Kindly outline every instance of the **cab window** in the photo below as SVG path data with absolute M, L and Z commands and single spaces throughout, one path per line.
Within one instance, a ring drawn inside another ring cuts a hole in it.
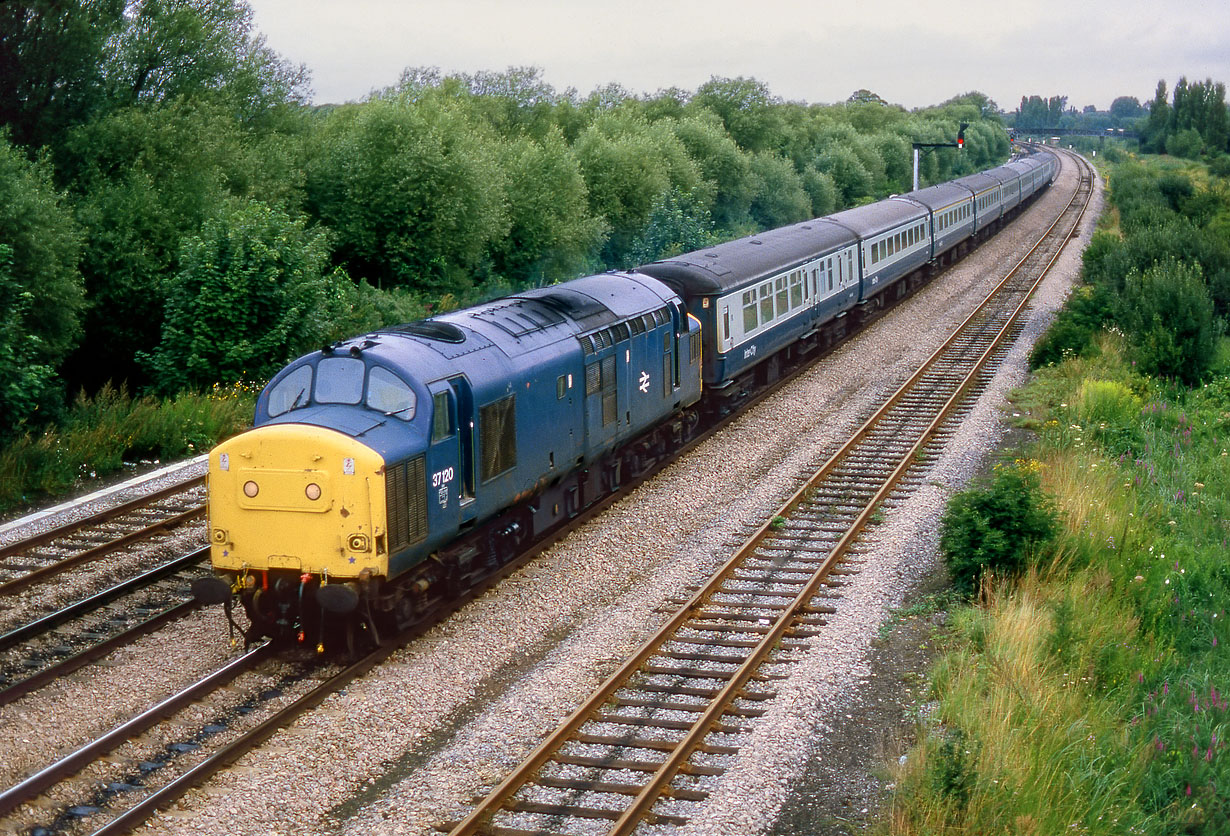
M 451 411 L 448 393 L 442 392 L 433 395 L 433 404 L 432 443 L 438 442 L 451 436 L 453 432 L 451 418 Z
M 309 402 L 312 379 L 312 367 L 304 365 L 294 370 L 282 380 L 270 391 L 268 403 L 268 412 L 271 417 L 275 417 L 298 407 L 306 406 Z
M 386 369 L 377 366 L 372 368 L 369 375 L 366 402 L 366 406 L 376 411 L 408 421 L 414 418 L 416 409 L 416 396 L 410 386 Z
M 364 364 L 361 359 L 355 358 L 332 357 L 321 360 L 317 367 L 315 399 L 318 403 L 357 404 L 361 403 L 364 383 Z

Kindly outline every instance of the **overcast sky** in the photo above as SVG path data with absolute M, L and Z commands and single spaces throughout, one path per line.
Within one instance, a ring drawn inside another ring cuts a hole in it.
M 318 104 L 360 100 L 373 90 L 395 84 L 403 68 L 436 66 L 446 74 L 532 65 L 543 68 L 545 80 L 561 92 L 571 86 L 584 94 L 613 81 L 638 94 L 671 87 L 693 90 L 711 77 L 751 76 L 767 84 L 779 98 L 817 103 L 843 101 L 856 89 L 868 88 L 890 102 L 913 108 L 937 103 L 973 89 L 987 94 L 1006 110 L 1015 110 L 1023 95 L 1066 95 L 1070 106 L 1107 108 L 1119 94 L 1150 100 L 1160 78 L 1171 88 L 1180 75 L 1230 83 L 1230 0 L 1062 0 L 954 2 L 939 0 L 810 0 L 325 0 L 249 0 L 268 45 L 294 63 L 306 65 L 312 75 L 313 101 Z

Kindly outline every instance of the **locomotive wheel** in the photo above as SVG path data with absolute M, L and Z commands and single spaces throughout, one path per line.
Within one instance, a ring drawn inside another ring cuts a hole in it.
M 404 591 L 395 601 L 393 609 L 394 623 L 396 628 L 399 632 L 407 629 L 415 622 L 416 610 L 413 599 L 409 591 Z

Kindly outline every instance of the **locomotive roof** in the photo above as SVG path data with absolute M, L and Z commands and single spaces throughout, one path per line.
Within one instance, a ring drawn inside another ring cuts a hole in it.
M 818 256 L 855 242 L 854 236 L 847 230 L 820 218 L 750 236 L 656 262 L 636 268 L 638 272 L 684 288 L 687 296 L 720 294 L 794 267 Z
M 392 327 L 383 331 L 416 341 L 451 359 L 495 345 L 511 358 L 538 347 L 597 330 L 614 323 L 659 309 L 673 297 L 669 290 L 650 278 L 621 273 L 609 273 L 581 278 L 563 284 L 533 289 L 425 320 Z

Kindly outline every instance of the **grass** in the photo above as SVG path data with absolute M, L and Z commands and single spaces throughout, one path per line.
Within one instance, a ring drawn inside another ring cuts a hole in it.
M 975 603 L 955 609 L 943 656 L 930 675 L 930 689 L 940 708 L 918 730 L 919 744 L 903 765 L 889 765 L 897 790 L 878 832 L 895 834 L 1230 833 L 1230 722 L 1227 608 L 1230 603 L 1230 368 L 1225 340 L 1219 348 L 1219 374 L 1210 384 L 1191 390 L 1139 376 L 1125 358 L 1120 336 L 1102 334 L 1097 354 L 1044 368 L 1013 399 L 1023 424 L 1037 430 L 1037 441 L 1019 455 L 1031 461 L 1064 524 L 1052 548 L 1019 578 L 984 584 Z
M 257 387 L 241 383 L 230 388 L 216 387 L 207 394 L 183 394 L 164 401 L 152 397 L 132 398 L 125 389 L 106 387 L 93 398 L 79 397 L 60 426 L 37 435 L 20 435 L 0 450 L 0 511 L 10 510 L 41 499 L 68 494 L 87 480 L 120 471 L 125 464 L 145 460 L 170 460 L 194 456 L 207 450 L 222 439 L 250 426 Z

